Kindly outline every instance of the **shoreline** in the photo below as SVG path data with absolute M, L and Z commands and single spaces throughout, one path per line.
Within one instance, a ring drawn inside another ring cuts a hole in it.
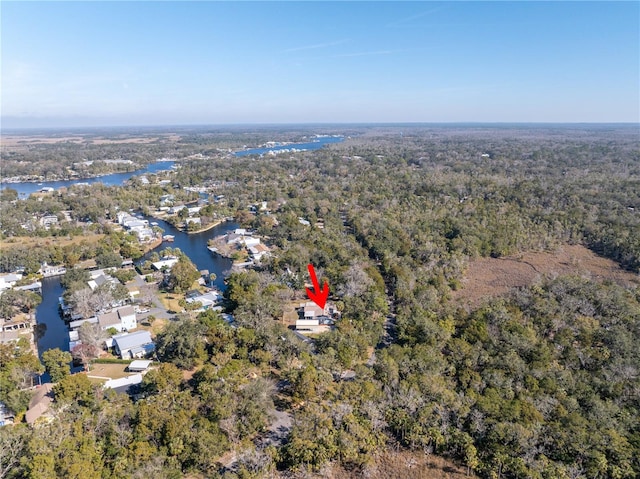
M 187 234 L 196 234 L 208 231 L 223 223 L 228 221 L 226 218 L 225 219 L 216 221 L 217 222 L 213 222 L 205 227 L 197 230 L 192 231 L 184 230 L 180 230 Z

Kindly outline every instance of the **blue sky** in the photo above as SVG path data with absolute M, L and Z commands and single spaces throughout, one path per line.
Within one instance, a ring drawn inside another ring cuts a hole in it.
M 640 122 L 640 2 L 143 2 L 15 2 L 1 1 L 2 126 L 48 126 L 356 122 Z

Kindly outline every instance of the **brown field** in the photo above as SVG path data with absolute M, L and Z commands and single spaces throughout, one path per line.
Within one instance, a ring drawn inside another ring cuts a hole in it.
M 0 140 L 3 147 L 10 149 L 19 149 L 27 146 L 51 144 L 64 143 L 89 144 L 97 145 L 114 144 L 146 144 L 162 140 L 172 142 L 178 141 L 181 137 L 179 134 L 157 134 L 152 136 L 136 137 L 113 137 L 109 138 L 101 137 L 86 137 L 81 135 L 75 136 L 73 135 L 62 137 L 30 136 L 16 135 L 3 135 Z
M 452 299 L 459 304 L 474 309 L 487 298 L 503 295 L 513 288 L 526 286 L 545 278 L 553 278 L 560 275 L 579 275 L 597 281 L 610 280 L 627 287 L 640 286 L 640 276 L 620 268 L 615 262 L 598 256 L 590 250 L 580 245 L 564 245 L 555 252 L 531 252 L 503 258 L 479 258 L 471 261 L 462 281 L 462 288 L 452 293 Z

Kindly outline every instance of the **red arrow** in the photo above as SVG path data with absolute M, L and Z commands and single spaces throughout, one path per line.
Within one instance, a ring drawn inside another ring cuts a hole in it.
M 324 309 L 329 292 L 329 288 L 327 282 L 325 281 L 323 286 L 324 287 L 320 288 L 315 272 L 314 268 L 312 264 L 308 264 L 308 268 L 309 272 L 315 292 L 312 291 L 308 288 L 305 289 L 309 298 L 310 299 L 321 308 Z

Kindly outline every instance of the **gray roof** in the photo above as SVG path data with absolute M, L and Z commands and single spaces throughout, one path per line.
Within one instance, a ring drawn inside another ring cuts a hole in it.
M 139 347 L 146 344 L 153 343 L 149 332 L 147 331 L 137 331 L 137 332 L 120 335 L 113 336 L 113 339 L 117 346 L 120 351 L 124 351 L 129 350 L 133 348 Z
M 135 315 L 136 313 L 134 307 L 130 305 L 128 305 L 117 309 L 117 311 L 120 318 L 127 316 Z
M 108 327 L 114 325 L 119 324 L 121 321 L 116 312 L 111 312 L 107 313 L 98 315 L 98 320 L 99 324 L 103 327 Z

